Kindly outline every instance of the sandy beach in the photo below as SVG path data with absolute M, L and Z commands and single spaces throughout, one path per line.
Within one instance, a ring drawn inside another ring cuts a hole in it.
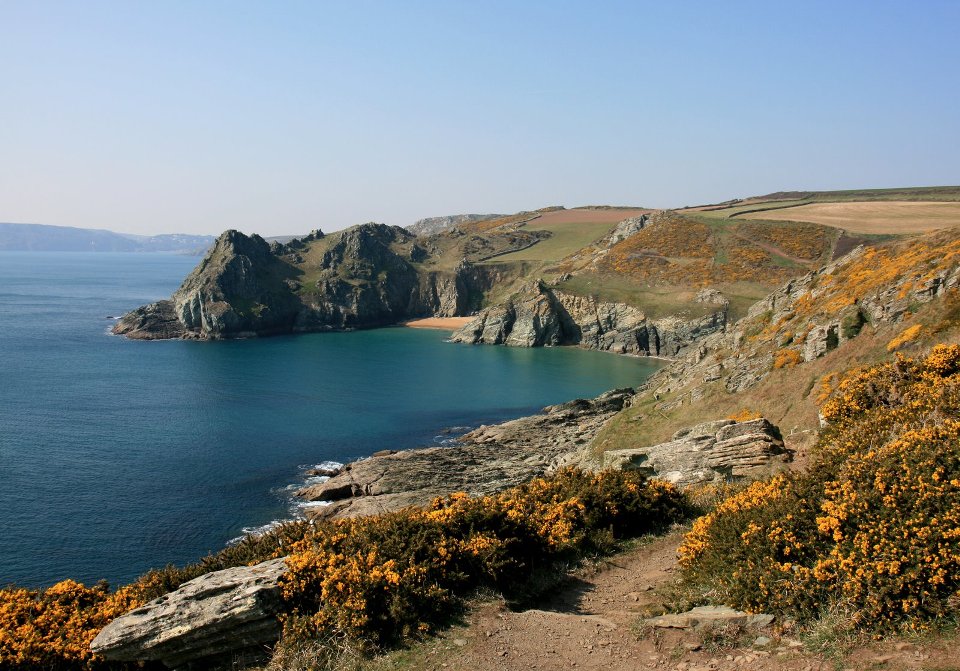
M 450 331 L 458 329 L 465 325 L 474 319 L 474 317 L 448 317 L 444 318 L 436 317 L 406 321 L 400 325 L 413 328 L 424 328 L 450 330 Z

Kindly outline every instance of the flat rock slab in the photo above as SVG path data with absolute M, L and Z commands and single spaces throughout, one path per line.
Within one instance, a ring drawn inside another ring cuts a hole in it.
M 700 424 L 677 432 L 669 442 L 642 448 L 609 451 L 604 454 L 604 467 L 622 470 L 639 470 L 650 476 L 671 482 L 682 488 L 703 484 L 759 478 L 784 469 L 793 456 L 785 447 L 778 429 L 765 418 L 741 422 L 722 420 Z
M 213 572 L 184 583 L 180 588 L 116 619 L 101 631 L 91 644 L 92 651 L 108 660 L 123 661 L 159 661 L 172 668 L 195 664 L 197 660 L 212 660 L 228 657 L 274 643 L 282 630 L 277 617 L 282 602 L 278 581 L 287 568 L 282 558 L 247 567 L 239 567 Z
M 706 606 L 694 608 L 687 612 L 674 614 L 667 614 L 644 620 L 647 625 L 660 628 L 699 629 L 721 627 L 725 625 L 738 625 L 754 629 L 760 629 L 769 625 L 774 621 L 774 616 L 769 614 L 751 614 L 723 606 Z
M 308 509 L 310 517 L 348 517 L 374 515 L 414 505 L 427 505 L 433 498 L 461 491 L 474 495 L 487 495 L 522 483 L 545 474 L 558 465 L 563 458 L 587 445 L 610 418 L 628 404 L 634 393 L 634 389 L 620 389 L 608 392 L 594 399 L 580 399 L 544 408 L 544 413 L 489 426 L 483 426 L 461 437 L 458 445 L 386 452 L 346 465 L 339 473 L 323 483 L 303 488 L 296 495 L 308 501 L 330 501 L 331 505 Z

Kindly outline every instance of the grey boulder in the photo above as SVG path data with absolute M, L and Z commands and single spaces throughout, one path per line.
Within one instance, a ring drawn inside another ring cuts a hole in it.
M 101 631 L 91 644 L 91 650 L 106 659 L 116 661 L 159 661 L 171 668 L 201 668 L 220 663 L 229 663 L 239 656 L 256 656 L 279 638 L 281 627 L 277 617 L 282 602 L 278 581 L 287 568 L 282 558 L 250 566 L 231 568 L 206 574 L 185 583 L 177 590 L 152 601 L 114 620 Z

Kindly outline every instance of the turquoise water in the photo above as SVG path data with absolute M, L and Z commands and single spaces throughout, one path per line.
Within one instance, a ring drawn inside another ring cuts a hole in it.
M 545 405 L 642 382 L 655 368 L 653 362 L 562 348 L 533 350 L 444 343 L 446 332 L 396 328 L 349 333 L 317 334 L 226 342 L 136 342 L 108 335 L 112 316 L 171 293 L 198 259 L 155 254 L 0 253 L 0 584 L 46 585 L 61 579 L 129 581 L 153 566 L 191 562 L 250 529 L 296 514 L 289 491 L 303 481 L 305 467 L 325 461 L 348 461 L 382 449 L 433 445 L 449 437 L 449 427 L 471 427 L 527 414 Z

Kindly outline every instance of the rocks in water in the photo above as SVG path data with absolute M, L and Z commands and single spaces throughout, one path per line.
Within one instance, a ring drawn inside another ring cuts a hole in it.
M 784 469 L 791 458 L 776 427 L 764 418 L 742 422 L 722 420 L 700 424 L 677 432 L 669 442 L 643 448 L 609 451 L 604 453 L 603 467 L 627 470 L 639 470 L 652 477 L 668 481 L 682 487 L 710 483 L 756 478 Z
M 476 319 L 452 335 L 452 341 L 474 344 L 501 344 L 527 347 L 561 345 L 572 345 L 624 354 L 674 356 L 683 348 L 705 336 L 723 330 L 726 324 L 726 303 L 707 316 L 695 319 L 672 317 L 650 321 L 642 310 L 625 304 L 600 302 L 593 298 L 572 295 L 538 281 L 532 283 L 506 303 L 483 310 Z
M 206 574 L 183 584 L 178 589 L 116 619 L 104 628 L 90 645 L 93 652 L 111 661 L 159 661 L 171 668 L 223 662 L 228 664 L 237 656 L 262 656 L 266 647 L 277 640 L 282 629 L 276 615 L 280 612 L 281 596 L 278 581 L 286 569 L 284 559 L 275 559 L 252 566 L 227 569 Z
M 751 614 L 723 606 L 701 606 L 682 613 L 666 614 L 644 620 L 645 625 L 660 628 L 672 628 L 701 630 L 712 628 L 721 628 L 728 625 L 736 625 L 751 629 L 761 629 L 770 625 L 775 619 L 773 615 L 767 614 Z
M 411 505 L 427 504 L 434 497 L 461 491 L 474 495 L 488 494 L 519 484 L 546 473 L 558 464 L 560 459 L 586 445 L 612 416 L 628 404 L 634 392 L 631 388 L 608 392 L 592 400 L 581 399 L 545 408 L 543 413 L 491 426 L 483 426 L 461 437 L 459 446 L 408 450 L 372 457 L 346 465 L 342 472 L 326 482 L 301 489 L 297 495 L 309 501 L 334 501 L 333 505 L 308 509 L 311 515 L 341 517 L 379 514 Z
M 321 465 L 307 470 L 305 475 L 312 476 L 332 477 L 338 474 L 342 471 L 342 466 L 325 466 Z

